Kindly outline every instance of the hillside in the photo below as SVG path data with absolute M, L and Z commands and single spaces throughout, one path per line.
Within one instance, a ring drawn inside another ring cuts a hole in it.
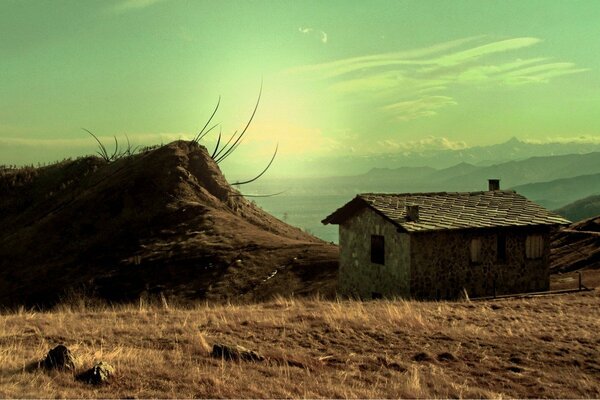
M 144 305 L 99 309 L 63 306 L 46 313 L 21 311 L 17 313 L 0 315 L 0 398 L 596 398 L 600 397 L 600 320 L 597 316 L 600 298 L 597 291 L 569 295 L 480 302 L 408 302 L 404 301 L 338 302 L 280 299 L 260 304 L 219 306 L 198 305 L 189 309 Z M 29 367 L 59 343 L 68 346 L 76 357 L 76 374 L 102 359 L 116 368 L 115 375 L 107 385 L 94 386 L 76 381 L 70 372 L 33 370 Z M 237 344 L 258 352 L 265 360 L 256 362 L 230 361 L 210 356 L 211 347 L 216 343 Z
M 600 194 L 600 173 L 583 175 L 543 182 L 538 182 L 515 186 L 512 189 L 543 205 L 548 208 L 553 209 L 569 205 L 568 204 L 592 195 L 596 195 Z M 572 220 L 579 220 L 588 217 L 600 214 L 600 210 L 576 219 L 570 218 Z
M 590 196 L 576 201 L 554 211 L 572 221 L 580 221 L 595 216 L 600 215 L 600 195 L 596 195 L 594 196 Z M 599 175 L 598 179 L 600 179 Z
M 0 171 L 0 226 L 0 305 L 21 304 L 51 304 L 70 293 L 83 291 L 113 301 L 132 300 L 153 294 L 186 300 L 257 300 L 280 294 L 333 293 L 337 261 L 337 248 L 270 216 L 231 187 L 205 148 L 192 142 L 180 141 L 109 163 L 94 156 L 40 168 L 6 169 Z

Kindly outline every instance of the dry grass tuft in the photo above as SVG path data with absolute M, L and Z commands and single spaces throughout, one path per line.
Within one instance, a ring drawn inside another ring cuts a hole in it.
M 600 321 L 596 315 L 600 300 L 598 291 L 584 294 L 487 302 L 444 302 L 376 301 L 364 303 L 352 301 L 297 300 L 280 297 L 268 303 L 243 305 L 200 305 L 186 309 L 163 301 L 125 306 L 98 305 L 79 299 L 48 312 L 37 312 L 23 308 L 0 315 L 0 397 L 82 397 L 87 398 L 164 397 L 251 397 L 255 398 L 316 397 L 338 398 L 409 397 L 413 398 L 600 397 Z M 31 365 L 42 358 L 47 351 L 59 343 L 67 345 L 77 357 L 77 374 L 102 359 L 116 367 L 116 375 L 108 386 L 92 386 L 76 381 L 73 373 L 32 369 Z M 263 362 L 229 361 L 210 357 L 213 343 L 238 344 L 266 356 Z

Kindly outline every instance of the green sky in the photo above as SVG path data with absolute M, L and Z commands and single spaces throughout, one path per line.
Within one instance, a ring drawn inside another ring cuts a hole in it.
M 427 148 L 451 148 L 496 143 L 514 137 L 544 141 L 580 137 L 600 141 L 600 39 L 600 1 L 593 1 L 304 1 L 191 1 L 179 0 L 49 1 L 1 0 L 0 5 L 0 164 L 48 161 L 69 155 L 94 153 L 94 144 L 80 128 L 86 128 L 106 139 L 127 134 L 136 144 L 149 144 L 181 138 L 188 139 L 204 124 L 220 94 L 223 102 L 215 121 L 221 122 L 224 134 L 243 127 L 253 108 L 262 78 L 265 84 L 258 114 L 232 166 L 264 160 L 279 141 L 280 153 L 278 160 L 283 171 L 302 168 L 303 157 L 333 154 L 367 154 Z

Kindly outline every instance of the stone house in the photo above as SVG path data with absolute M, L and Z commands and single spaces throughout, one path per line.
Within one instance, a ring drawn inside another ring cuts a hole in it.
M 549 290 L 549 274 L 550 234 L 552 229 L 571 222 L 512 191 L 499 189 L 499 180 L 490 180 L 489 191 L 453 193 L 360 194 L 323 220 L 323 224 L 338 224 L 340 253 L 338 291 L 342 295 L 364 298 L 389 297 L 393 296 L 421 299 L 450 299 L 460 297 L 465 290 L 472 297 L 543 291 Z

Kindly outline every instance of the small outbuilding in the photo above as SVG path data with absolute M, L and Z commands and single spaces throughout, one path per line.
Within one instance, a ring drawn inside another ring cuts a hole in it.
M 362 298 L 397 297 L 424 299 L 454 299 L 466 293 L 472 297 L 544 291 L 549 289 L 550 234 L 552 229 L 571 222 L 511 190 L 499 190 L 499 180 L 490 180 L 489 191 L 387 194 L 360 194 L 323 220 L 323 224 L 338 224 L 340 253 L 338 292 L 343 295 Z

